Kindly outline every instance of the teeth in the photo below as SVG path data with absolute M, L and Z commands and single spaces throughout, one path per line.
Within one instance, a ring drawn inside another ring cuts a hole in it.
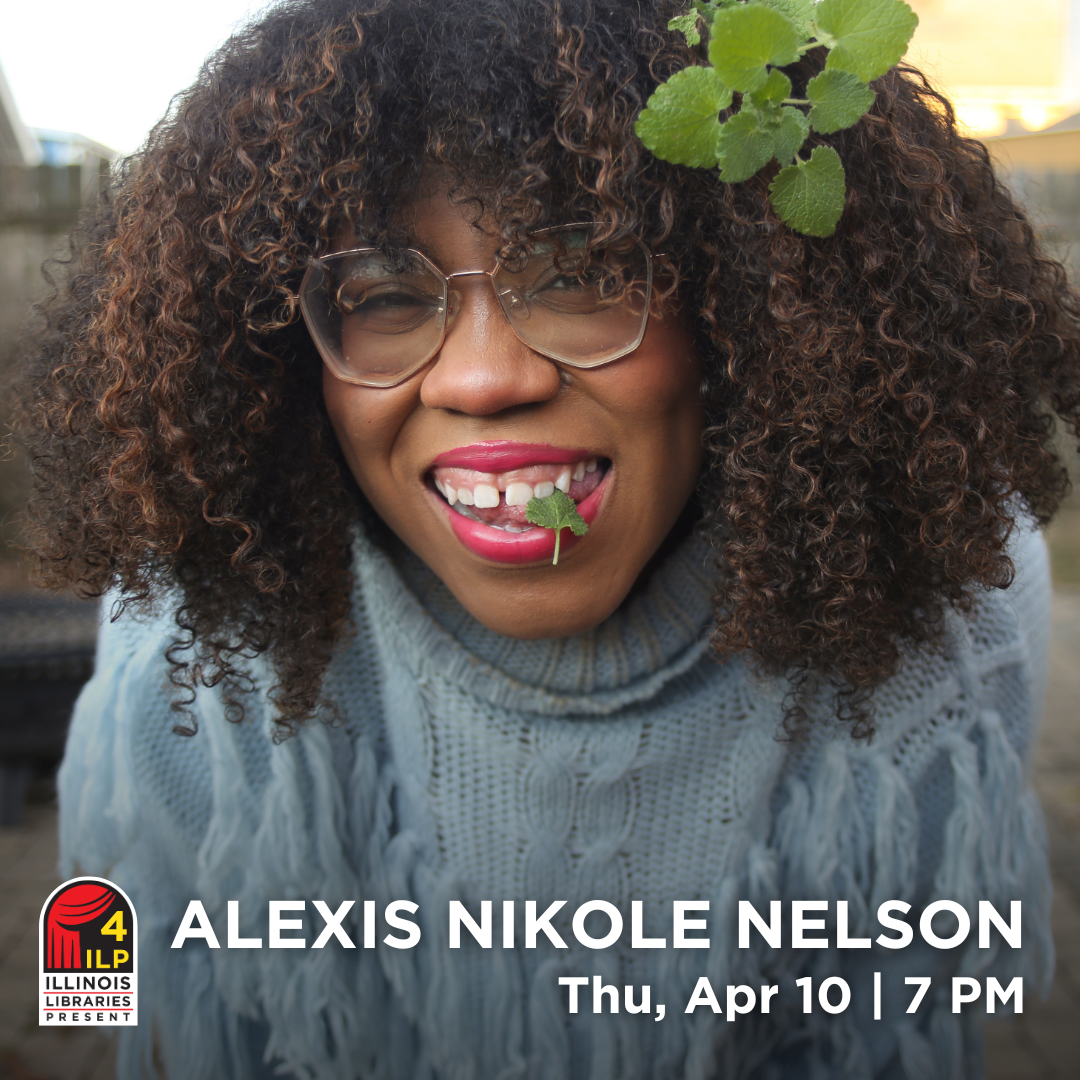
M 596 472 L 599 466 L 599 458 L 590 458 L 560 468 L 555 481 L 544 480 L 532 485 L 521 480 L 516 480 L 505 485 L 505 505 L 510 506 L 525 506 L 533 498 L 547 498 L 557 489 L 568 494 L 572 483 L 582 481 L 587 474 Z M 479 483 L 471 488 L 463 486 L 456 489 L 453 484 L 437 478 L 433 484 L 450 505 L 474 506 L 485 509 L 494 509 L 499 507 L 503 494 L 495 483 Z
M 506 504 L 509 506 L 522 506 L 527 504 L 533 496 L 533 490 L 531 486 L 525 483 L 517 482 L 507 486 L 505 494 L 506 498 Z

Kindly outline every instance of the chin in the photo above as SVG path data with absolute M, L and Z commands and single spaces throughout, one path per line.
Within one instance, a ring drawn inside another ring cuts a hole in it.
M 490 630 L 511 638 L 529 640 L 567 637 L 588 632 L 603 622 L 617 609 L 632 587 L 635 575 L 627 574 L 609 579 L 584 562 L 572 568 L 568 563 L 564 574 L 553 573 L 550 564 L 517 569 L 493 568 L 493 572 L 480 574 L 452 572 L 445 566 L 428 564 L 470 614 Z
M 470 614 L 489 629 L 508 637 L 523 640 L 536 640 L 569 637 L 584 633 L 596 627 L 611 615 L 618 604 L 596 611 L 567 613 L 560 611 L 540 612 L 523 619 L 520 611 L 506 610 L 494 611 L 490 608 L 477 608 L 461 601 Z

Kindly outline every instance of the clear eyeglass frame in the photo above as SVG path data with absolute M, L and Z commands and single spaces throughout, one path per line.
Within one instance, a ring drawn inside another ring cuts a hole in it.
M 580 369 L 599 367 L 631 353 L 640 345 L 647 327 L 653 280 L 652 255 L 640 240 L 631 240 L 623 258 L 623 272 L 630 274 L 631 287 L 623 289 L 621 301 L 603 301 L 590 311 L 570 311 L 565 304 L 539 303 L 535 295 L 523 292 L 524 276 L 546 238 L 570 237 L 597 228 L 596 222 L 577 222 L 539 231 L 532 238 L 533 249 L 517 271 L 500 262 L 490 270 L 464 270 L 445 275 L 429 257 L 414 247 L 395 252 L 393 257 L 410 265 L 410 289 L 422 282 L 432 290 L 423 296 L 424 316 L 401 328 L 350 333 L 340 307 L 343 289 L 358 281 L 364 298 L 363 276 L 348 277 L 348 268 L 361 266 L 366 258 L 388 258 L 387 253 L 374 246 L 359 247 L 311 259 L 297 297 L 311 338 L 332 375 L 345 382 L 376 388 L 396 387 L 420 370 L 438 353 L 463 301 L 450 284 L 455 278 L 487 276 L 513 334 L 529 348 L 561 364 Z M 586 245 L 553 244 L 547 251 L 589 250 Z M 399 285 L 407 278 L 386 274 L 386 280 Z M 568 276 L 557 272 L 557 258 L 550 264 L 562 281 Z

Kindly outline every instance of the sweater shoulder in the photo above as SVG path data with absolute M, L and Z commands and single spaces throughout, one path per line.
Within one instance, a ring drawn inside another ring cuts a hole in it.
M 250 809 L 259 805 L 272 778 L 277 732 L 272 698 L 276 674 L 265 656 L 240 662 L 248 679 L 231 700 L 242 707 L 242 716 L 225 701 L 226 686 L 200 687 L 194 693 L 176 682 L 169 652 L 186 637 L 176 621 L 176 599 L 167 597 L 154 606 L 119 608 L 112 596 L 103 599 L 94 673 L 75 705 L 59 779 L 62 865 L 102 873 L 132 847 L 136 834 L 153 834 L 191 851 L 204 839 L 225 786 Z M 326 673 L 323 697 L 332 708 L 335 744 L 343 754 L 351 740 L 364 735 L 379 743 L 381 733 L 378 665 L 366 626 L 363 598 L 358 591 L 354 603 L 357 632 L 343 640 Z M 308 727 L 323 727 L 327 712 L 306 722 Z
M 1043 703 L 1048 661 L 1051 593 L 1048 556 L 1042 533 L 1021 521 L 1009 547 L 1016 573 L 1009 588 L 980 591 L 970 614 L 949 613 L 946 642 L 941 650 L 919 650 L 908 656 L 901 672 L 882 687 L 876 698 L 880 738 L 905 765 L 909 780 L 915 781 L 930 764 L 940 747 L 954 738 L 977 738 L 976 730 L 988 711 L 995 714 L 1014 752 L 1024 759 L 1030 751 Z
M 790 751 L 784 773 L 773 794 L 774 840 L 793 863 L 804 863 L 809 849 L 801 822 L 812 822 L 826 848 L 836 843 L 826 835 L 832 830 L 850 846 L 839 862 L 866 860 L 860 875 L 877 866 L 875 896 L 897 895 L 895 883 L 909 881 L 915 897 L 958 895 L 943 887 L 954 869 L 968 865 L 979 847 L 965 834 L 980 822 L 997 822 L 990 834 L 1010 843 L 1023 831 L 1035 852 L 1041 827 L 1038 810 L 1023 774 L 1043 704 L 1049 639 L 1050 586 L 1046 545 L 1037 530 L 1022 528 L 1010 547 L 1017 574 L 1009 589 L 984 591 L 969 614 L 950 613 L 943 647 L 911 651 L 900 672 L 880 686 L 873 699 L 874 738 L 853 740 L 848 726 L 826 718 Z M 978 871 L 968 866 L 967 885 L 981 877 L 985 897 L 993 894 L 1006 876 L 1004 854 L 997 867 L 991 858 Z
M 163 844 L 195 845 L 207 827 L 211 802 L 210 766 L 202 702 L 173 681 L 169 652 L 184 636 L 175 619 L 175 606 L 167 603 L 120 610 L 113 597 L 103 598 L 94 673 L 81 692 L 74 709 L 58 781 L 62 867 L 103 874 L 125 856 L 140 834 L 156 833 Z M 195 736 L 181 733 L 195 728 Z

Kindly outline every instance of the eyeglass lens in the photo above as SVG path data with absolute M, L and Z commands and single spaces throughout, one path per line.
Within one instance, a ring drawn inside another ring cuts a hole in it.
M 305 320 L 323 358 L 339 378 L 372 386 L 393 386 L 416 371 L 436 353 L 461 301 L 453 276 L 448 280 L 425 256 L 414 250 L 388 252 L 367 248 L 328 256 L 314 262 L 305 277 L 300 298 Z M 651 288 L 651 268 L 647 250 L 635 241 L 616 249 L 591 245 L 589 227 L 576 226 L 543 234 L 510 262 L 499 264 L 489 275 L 500 304 L 517 338 L 540 353 L 573 366 L 590 367 L 609 362 L 635 349 L 644 333 Z

